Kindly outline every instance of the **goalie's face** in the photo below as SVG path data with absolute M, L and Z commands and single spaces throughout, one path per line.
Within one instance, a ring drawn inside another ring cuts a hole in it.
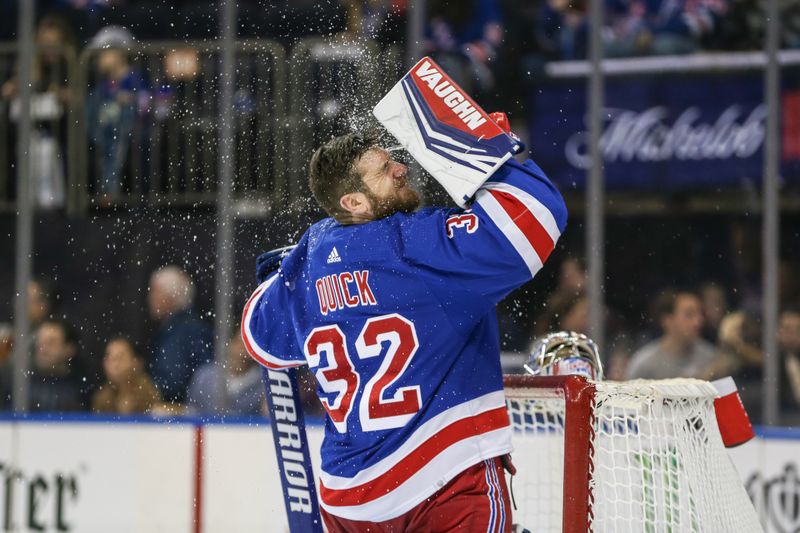
M 352 213 L 355 222 L 364 222 L 383 218 L 398 212 L 412 212 L 420 205 L 420 196 L 411 186 L 407 177 L 408 167 L 392 159 L 391 154 L 384 149 L 376 147 L 367 151 L 356 163 L 355 170 L 362 178 L 363 187 L 361 191 L 344 195 L 341 200 L 341 206 Z

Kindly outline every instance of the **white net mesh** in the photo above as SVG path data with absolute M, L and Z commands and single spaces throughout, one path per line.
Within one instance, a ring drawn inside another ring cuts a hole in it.
M 591 531 L 598 533 L 762 532 L 753 507 L 721 441 L 713 406 L 715 391 L 709 383 L 693 380 L 619 382 L 596 383 L 591 440 L 593 472 L 589 485 L 593 495 Z M 513 460 L 518 470 L 513 486 L 517 507 L 513 520 L 536 533 L 562 531 L 562 509 L 564 494 L 564 424 L 566 409 L 563 390 L 532 387 L 506 389 L 510 417 L 515 431 Z M 579 443 L 567 443 L 566 460 L 575 460 L 568 447 L 579 447 Z

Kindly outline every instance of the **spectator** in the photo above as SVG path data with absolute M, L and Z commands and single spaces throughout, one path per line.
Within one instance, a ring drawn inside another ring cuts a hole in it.
M 720 22 L 720 31 L 715 40 L 715 44 L 717 48 L 733 51 L 746 51 L 761 50 L 764 45 L 767 26 L 767 20 L 764 14 L 766 7 L 764 2 L 760 0 L 731 0 L 728 4 L 728 10 Z M 780 48 L 800 49 L 800 3 L 794 0 L 779 3 L 781 25 Z
M 401 0 L 345 0 L 341 3 L 347 8 L 347 31 L 354 39 L 364 38 L 374 40 L 383 45 L 395 44 L 403 40 L 404 36 L 405 12 L 406 8 L 405 1 Z
M 33 124 L 30 145 L 30 169 L 34 196 L 38 206 L 47 209 L 61 208 L 65 200 L 65 187 L 64 152 L 66 144 L 66 108 L 70 105 L 72 97 L 69 87 L 69 60 L 75 58 L 77 46 L 73 30 L 67 20 L 57 15 L 45 15 L 37 25 L 35 41 L 39 51 L 35 60 L 32 73 L 31 117 Z M 14 77 L 3 84 L 1 90 L 3 99 L 11 101 L 10 118 L 18 122 L 21 112 L 18 78 Z
M 11 325 L 6 323 L 0 323 L 0 410 L 10 409 L 11 405 L 11 396 L 13 385 L 12 371 L 13 339 L 13 329 Z
M 429 3 L 428 14 L 429 23 L 426 33 L 428 51 L 432 56 L 465 91 L 472 95 L 487 93 L 494 89 L 495 77 L 491 67 L 503 38 L 503 29 L 500 10 L 497 0 L 471 0 L 464 2 L 455 2 L 448 0 L 434 0 Z
M 657 0 L 605 0 L 605 18 L 602 36 L 605 54 L 610 57 L 686 54 L 696 52 L 707 44 L 713 46 L 727 11 L 727 0 L 677 0 L 668 2 Z M 586 2 L 582 0 L 548 0 L 543 2 L 538 24 L 534 32 L 538 37 L 542 52 L 557 51 L 557 58 L 564 60 L 585 59 L 588 53 L 589 28 Z
M 42 277 L 31 280 L 28 286 L 28 304 L 29 326 L 34 332 L 45 319 L 52 317 L 59 298 L 59 294 L 57 286 L 52 280 Z
M 559 271 L 559 281 L 557 291 L 562 292 L 572 293 L 577 295 L 585 293 L 587 284 L 587 274 L 585 262 L 580 257 L 568 257 L 561 263 Z
M 35 353 L 35 335 L 41 324 L 48 318 L 52 318 L 58 297 L 58 291 L 55 284 L 47 278 L 34 278 L 29 282 L 27 291 L 28 299 L 28 311 L 29 329 L 34 333 L 30 337 L 30 354 L 32 358 Z M 10 324 L 0 324 L 0 410 L 11 407 L 13 383 L 12 375 L 13 329 Z
M 132 146 L 139 146 L 143 127 L 136 121 L 146 112 L 149 100 L 149 94 L 144 78 L 129 63 L 127 50 L 134 44 L 133 36 L 127 29 L 116 26 L 106 26 L 89 42 L 89 48 L 98 50 L 96 64 L 99 78 L 90 91 L 87 104 L 89 138 L 94 151 L 96 191 L 100 196 L 100 206 L 107 206 L 119 199 L 122 192 L 122 183 Z
M 720 325 L 719 332 L 719 340 L 720 352 L 716 362 L 708 373 L 707 379 L 733 374 L 760 383 L 763 360 L 761 345 L 759 319 L 755 316 L 744 311 L 736 311 L 725 316 Z
M 661 337 L 645 345 L 632 355 L 627 372 L 627 379 L 645 378 L 650 379 L 664 379 L 678 377 L 697 377 L 715 360 L 715 349 L 713 345 L 702 339 L 700 335 L 703 322 L 701 300 L 694 292 L 663 292 L 656 301 L 655 313 L 663 333 Z
M 589 299 L 582 292 L 586 282 L 580 282 L 581 274 L 585 275 L 584 270 L 575 267 L 581 264 L 574 260 L 569 260 L 562 265 L 562 278 L 561 287 L 548 300 L 546 309 L 538 320 L 534 329 L 534 338 L 558 331 L 571 331 L 589 335 Z M 619 325 L 613 320 L 606 319 L 608 335 L 606 344 L 600 347 L 600 354 L 604 365 L 606 380 L 623 380 L 630 357 L 630 342 L 627 335 L 621 331 Z
M 783 413 L 789 416 L 794 424 L 800 423 L 800 308 L 788 308 L 781 313 L 779 322 L 778 341 L 782 364 L 781 381 L 781 405 Z
M 728 0 L 703 0 L 663 1 L 653 2 L 644 2 L 648 10 L 648 27 L 652 36 L 649 52 L 655 55 L 665 55 L 693 53 L 701 49 L 717 32 L 722 18 L 727 12 Z
M 631 338 L 625 333 L 620 333 L 614 336 L 602 356 L 604 363 L 604 379 L 611 381 L 624 381 L 627 374 L 627 370 L 631 359 Z
M 182 270 L 176 266 L 168 266 L 155 271 L 150 278 L 148 298 L 148 307 L 151 318 L 158 323 L 159 327 L 152 344 L 152 356 L 150 362 L 150 369 L 156 386 L 166 402 L 184 403 L 189 383 L 196 369 L 201 365 L 211 360 L 212 356 L 213 339 L 211 327 L 192 313 L 192 307 L 195 291 L 194 285 L 190 277 Z
M 99 413 L 134 414 L 148 413 L 154 405 L 160 403 L 160 396 L 151 379 L 145 372 L 143 361 L 130 341 L 118 336 L 107 343 L 103 363 L 103 367 L 107 382 L 101 386 L 94 394 L 92 400 L 92 411 Z
M 712 343 L 716 343 L 718 339 L 719 328 L 723 319 L 728 312 L 728 304 L 726 292 L 720 285 L 714 282 L 707 282 L 700 286 L 699 294 L 701 298 L 704 322 L 702 333 L 703 338 Z
M 608 56 L 669 55 L 694 53 L 713 39 L 719 30 L 720 23 L 727 10 L 727 0 L 676 0 L 672 1 L 648 0 L 606 0 L 606 19 L 605 46 Z
M 228 342 L 226 362 L 220 365 L 217 361 L 208 363 L 197 370 L 192 379 L 187 396 L 187 413 L 203 415 L 262 415 L 266 406 L 264 385 L 262 381 L 262 371 L 246 351 L 238 329 Z
M 757 318 L 743 311 L 738 311 L 728 315 L 723 319 L 719 334 L 720 344 L 719 355 L 703 377 L 709 379 L 729 375 L 733 376 L 737 384 L 743 404 L 754 422 L 760 422 L 763 403 L 763 352 L 761 348 L 760 322 Z M 780 402 L 782 411 L 790 417 L 797 417 L 800 413 L 800 310 L 788 308 L 780 314 L 777 336 L 780 356 Z
M 534 33 L 539 36 L 538 39 L 544 52 L 555 59 L 568 60 L 584 59 L 588 52 L 588 26 L 587 5 L 585 0 L 547 0 L 542 2 L 538 23 Z
M 548 298 L 546 308 L 541 318 L 537 321 L 535 332 L 535 338 L 558 331 L 573 331 L 579 333 L 588 334 L 589 301 L 584 295 L 575 293 L 570 290 L 562 290 L 556 292 Z
M 606 14 L 604 40 L 604 51 L 608 57 L 622 57 L 648 55 L 654 39 L 648 25 L 647 15 L 648 7 L 647 2 L 635 0 L 605 0 Z
M 566 330 L 587 334 L 589 305 L 588 299 L 584 296 L 587 282 L 587 276 L 585 266 L 582 260 L 576 257 L 568 257 L 561 262 L 559 269 L 558 285 L 554 291 L 547 299 L 543 312 L 537 317 L 533 330 L 533 339 L 538 338 L 552 332 Z M 532 342 L 529 335 L 528 342 Z
M 754 422 L 759 423 L 762 410 L 763 390 L 763 353 L 761 347 L 760 319 L 752 313 L 743 311 L 736 311 L 725 316 L 721 321 L 718 337 L 719 350 L 715 359 L 699 377 L 710 380 L 731 375 L 736 382 L 742 402 Z
M 47 319 L 40 325 L 36 334 L 34 360 L 29 383 L 29 411 L 54 412 L 79 411 L 84 409 L 83 392 L 80 373 L 72 366 L 78 352 L 78 339 L 75 331 L 65 320 L 55 319 Z

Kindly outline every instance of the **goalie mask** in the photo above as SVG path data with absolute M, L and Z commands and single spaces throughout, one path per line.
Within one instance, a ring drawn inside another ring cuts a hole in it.
M 580 375 L 595 381 L 603 381 L 603 371 L 597 346 L 589 337 L 583 334 L 569 331 L 563 331 L 549 334 L 536 340 L 533 346 L 529 360 L 523 367 L 533 375 L 551 376 L 556 375 Z

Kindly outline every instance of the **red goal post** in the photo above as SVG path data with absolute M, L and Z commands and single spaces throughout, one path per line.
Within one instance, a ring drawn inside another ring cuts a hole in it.
M 686 379 L 624 382 L 591 382 L 579 376 L 515 376 L 505 376 L 505 390 L 515 449 L 513 460 L 519 471 L 513 482 L 517 505 L 513 521 L 533 532 L 584 533 L 588 531 L 608 533 L 645 532 L 762 532 L 758 518 L 721 441 L 713 406 L 716 390 L 707 382 Z
M 539 401 L 547 397 L 546 390 L 562 398 L 565 403 L 564 442 L 572 444 L 564 446 L 563 511 L 563 533 L 585 533 L 590 525 L 591 495 L 589 484 L 591 475 L 592 463 L 590 450 L 592 438 L 592 406 L 596 387 L 581 376 L 549 376 L 505 375 L 504 385 L 509 403 L 516 400 L 526 400 Z M 514 421 L 512 413 L 512 427 L 519 432 L 519 424 Z M 518 453 L 524 450 L 514 450 Z

